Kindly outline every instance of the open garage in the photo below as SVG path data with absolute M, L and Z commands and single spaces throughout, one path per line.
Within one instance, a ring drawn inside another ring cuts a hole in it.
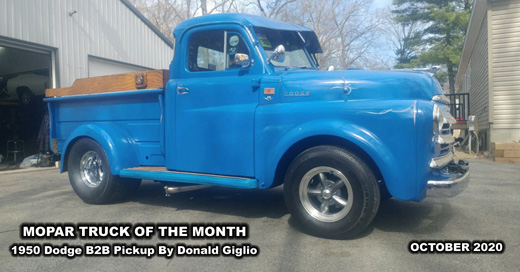
M 71 86 L 76 79 L 81 78 L 154 69 L 167 69 L 173 55 L 173 44 L 162 34 L 139 12 L 126 0 L 92 1 L 64 1 L 52 0 L 46 1 L 9 0 L 0 2 L 0 152 L 1 164 L 15 166 L 28 156 L 47 153 L 49 149 L 45 135 L 46 106 L 43 100 L 45 89 L 67 87 Z
M 0 40 L 0 152 L 3 156 L 4 163 L 17 163 L 28 154 L 45 153 L 49 151 L 47 146 L 38 144 L 38 136 L 41 124 L 46 112 L 46 107 L 43 101 L 45 89 L 54 87 L 53 80 L 54 70 L 53 59 L 51 50 L 34 46 L 26 46 L 7 41 Z

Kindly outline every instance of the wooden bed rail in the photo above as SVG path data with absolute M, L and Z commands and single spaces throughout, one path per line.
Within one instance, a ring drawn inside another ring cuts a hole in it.
M 121 74 L 88 78 L 77 79 L 70 88 L 47 89 L 45 93 L 46 97 L 56 97 L 76 95 L 96 94 L 103 93 L 151 89 L 159 89 L 164 88 L 169 78 L 169 70 L 150 70 L 148 71 L 136 72 Z

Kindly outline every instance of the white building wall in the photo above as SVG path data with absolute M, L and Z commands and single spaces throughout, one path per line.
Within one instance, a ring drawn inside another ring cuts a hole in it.
M 488 89 L 489 85 L 488 78 L 488 31 L 487 18 L 484 19 L 479 32 L 467 71 L 469 74 L 469 78 L 468 82 L 469 86 L 469 94 L 471 115 L 477 116 L 478 120 L 479 129 L 489 129 L 489 111 L 488 107 L 489 103 L 489 94 Z
M 492 60 L 491 66 L 492 89 L 490 93 L 493 99 L 492 120 L 492 125 L 494 129 L 509 129 L 516 130 L 520 129 L 520 27 L 520 1 L 492 1 L 490 14 L 492 27 L 490 41 L 492 44 L 491 48 Z
M 119 0 L 0 0 L 0 35 L 8 38 L 54 48 L 59 82 L 57 87 L 68 87 L 78 78 L 88 77 L 88 63 L 89 55 L 100 58 L 152 69 L 167 69 L 173 55 L 173 49 L 147 25 L 124 4 Z
M 470 92 L 471 114 L 479 117 L 479 129 L 486 131 L 486 142 L 520 142 L 520 9 L 520 0 L 475 0 L 457 76 L 457 84 L 460 93 L 467 90 Z M 484 47 L 487 42 L 487 51 Z M 486 89 L 486 80 L 489 84 Z M 486 101 L 488 101 L 486 110 Z

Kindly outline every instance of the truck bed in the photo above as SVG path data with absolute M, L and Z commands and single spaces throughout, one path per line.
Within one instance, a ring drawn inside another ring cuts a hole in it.
M 52 89 L 46 90 L 46 101 L 49 105 L 50 116 L 52 123 L 50 134 L 56 145 L 54 152 L 64 154 L 64 147 L 68 138 L 86 129 L 106 133 L 116 141 L 134 143 L 136 155 L 126 154 L 136 163 L 132 163 L 128 166 L 164 166 L 164 114 L 163 110 L 164 96 L 164 86 L 168 79 L 168 70 L 148 71 L 82 79 L 78 79 L 70 88 Z M 136 79 L 140 75 L 144 80 L 141 86 L 136 86 Z M 103 132 L 105 128 L 115 130 L 111 132 Z M 96 135 L 88 135 L 93 139 Z

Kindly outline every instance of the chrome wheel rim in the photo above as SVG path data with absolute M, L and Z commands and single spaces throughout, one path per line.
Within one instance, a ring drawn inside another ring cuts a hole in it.
M 103 165 L 102 161 L 100 157 L 97 153 L 93 151 L 89 151 L 83 155 L 80 161 L 80 172 L 81 178 L 85 185 L 89 187 L 97 187 L 101 182 L 103 178 L 104 173 L 103 172 Z
M 314 218 L 323 222 L 336 222 L 342 219 L 348 214 L 351 209 L 354 198 L 352 187 L 348 179 L 339 171 L 330 167 L 316 167 L 307 172 L 303 177 L 299 187 L 299 194 L 301 202 L 305 210 Z

